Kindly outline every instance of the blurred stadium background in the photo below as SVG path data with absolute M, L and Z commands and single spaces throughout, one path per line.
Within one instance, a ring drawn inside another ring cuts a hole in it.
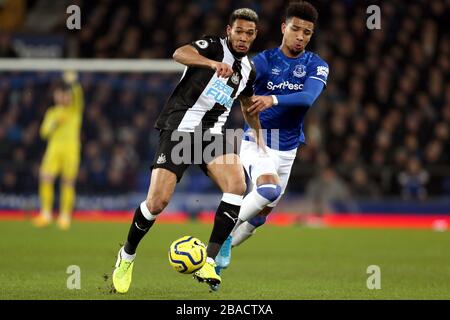
M 331 70 L 328 87 L 308 115 L 306 126 L 308 144 L 299 150 L 286 195 L 276 211 L 286 213 L 289 221 L 297 221 L 309 213 L 320 214 L 417 214 L 441 216 L 438 224 L 445 227 L 450 208 L 450 42 L 444 13 L 448 13 L 449 1 L 394 1 L 370 2 L 381 6 L 381 30 L 366 29 L 368 2 L 352 0 L 332 1 L 312 1 L 320 13 L 318 28 L 308 49 L 317 52 L 329 63 Z M 245 6 L 255 9 L 261 17 L 258 36 L 251 53 L 280 45 L 280 23 L 286 0 L 250 1 L 183 1 L 179 0 L 103 1 L 0 0 L 0 57 L 21 59 L 33 59 L 36 67 L 46 58 L 58 63 L 58 59 L 128 59 L 149 63 L 157 70 L 161 59 L 169 59 L 176 48 L 204 34 L 223 34 L 228 16 L 233 8 Z M 128 211 L 144 198 L 149 184 L 149 166 L 153 158 L 158 135 L 152 125 L 180 76 L 179 65 L 168 63 L 175 69 L 171 71 L 125 72 L 103 72 L 81 71 L 80 76 L 86 100 L 82 134 L 82 162 L 77 184 L 77 211 L 101 210 Z M 39 166 L 45 147 L 37 132 L 45 111 L 52 103 L 52 91 L 62 73 L 55 71 L 4 70 L 14 64 L 9 60 L 1 60 L 0 81 L 0 208 L 10 216 L 28 211 L 35 212 L 39 205 L 37 194 Z M 191 168 L 179 185 L 166 213 L 182 212 L 193 215 L 214 210 L 220 196 L 217 188 L 196 168 Z M 76 3 L 81 9 L 81 30 L 68 30 L 66 7 Z M 240 109 L 234 108 L 227 127 L 237 128 L 243 125 Z M 430 219 L 418 225 L 431 226 Z M 106 60 L 97 65 L 109 67 Z

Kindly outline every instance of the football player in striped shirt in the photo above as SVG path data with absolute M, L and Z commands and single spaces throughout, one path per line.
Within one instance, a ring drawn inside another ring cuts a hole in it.
M 216 212 L 213 229 L 207 247 L 207 262 L 193 275 L 196 279 L 211 286 L 221 283 L 221 278 L 216 272 L 214 259 L 236 223 L 246 187 L 245 176 L 239 157 L 224 139 L 223 128 L 234 100 L 239 98 L 244 116 L 250 127 L 257 130 L 260 126 L 257 113 L 251 115 L 246 111 L 251 105 L 255 75 L 254 67 L 247 54 L 257 34 L 258 16 L 252 9 L 236 9 L 230 17 L 226 38 L 207 36 L 177 49 L 173 56 L 176 61 L 187 66 L 180 81 L 169 98 L 156 123 L 156 127 L 160 132 L 159 145 L 152 168 L 151 181 L 147 197 L 137 208 L 125 244 L 119 251 L 115 269 L 113 273 L 113 284 L 117 292 L 124 293 L 128 291 L 131 283 L 133 266 L 138 244 L 153 225 L 158 215 L 162 212 L 169 202 L 177 183 L 181 179 L 184 172 L 192 163 L 198 164 L 205 174 L 209 176 L 223 192 L 223 196 Z M 177 151 L 181 142 L 184 146 L 182 154 Z M 200 131 L 200 142 L 195 138 Z M 213 150 L 209 156 L 205 157 L 208 150 Z

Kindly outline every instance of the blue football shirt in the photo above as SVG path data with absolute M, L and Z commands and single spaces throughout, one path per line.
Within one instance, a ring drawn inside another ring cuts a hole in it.
M 287 95 L 303 91 L 304 82 L 309 79 L 322 82 L 324 87 L 326 84 L 329 70 L 328 64 L 317 55 L 309 51 L 304 51 L 298 58 L 290 58 L 285 56 L 279 47 L 261 52 L 252 59 L 256 69 L 256 79 L 254 85 L 254 89 L 255 95 Z M 298 107 L 288 108 L 281 104 L 275 105 L 268 109 L 260 113 L 260 121 L 263 129 L 267 129 L 266 144 L 271 148 L 285 151 L 297 148 L 300 144 L 305 143 L 305 138 L 303 130 L 303 124 L 305 116 L 309 108 L 302 106 L 300 101 Z M 244 130 L 249 130 L 248 125 L 246 124 Z M 276 139 L 279 141 L 271 141 Z M 272 129 L 278 129 L 278 131 Z

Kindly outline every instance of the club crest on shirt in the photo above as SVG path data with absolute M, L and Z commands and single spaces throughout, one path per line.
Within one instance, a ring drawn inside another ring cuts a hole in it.
M 274 67 L 273 69 L 272 67 L 271 73 L 274 75 L 280 75 L 280 74 L 282 70 L 280 68 L 276 67 Z
M 231 78 L 231 82 L 236 85 L 238 84 L 240 80 L 239 78 L 239 74 L 237 72 L 233 74 Z
M 157 164 L 162 164 L 166 163 L 166 157 L 164 153 L 160 154 L 160 155 L 157 160 Z
M 296 65 L 294 69 L 293 74 L 294 76 L 300 78 L 305 76 L 306 74 L 306 67 L 304 65 L 300 64 L 301 65 Z

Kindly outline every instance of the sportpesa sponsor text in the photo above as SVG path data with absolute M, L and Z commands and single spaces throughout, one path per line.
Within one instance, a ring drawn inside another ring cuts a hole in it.
M 267 84 L 267 89 L 272 90 L 282 89 L 282 90 L 286 89 L 293 90 L 302 90 L 303 88 L 303 84 L 291 83 L 289 81 L 285 81 L 278 84 L 274 84 L 273 82 L 269 81 Z

